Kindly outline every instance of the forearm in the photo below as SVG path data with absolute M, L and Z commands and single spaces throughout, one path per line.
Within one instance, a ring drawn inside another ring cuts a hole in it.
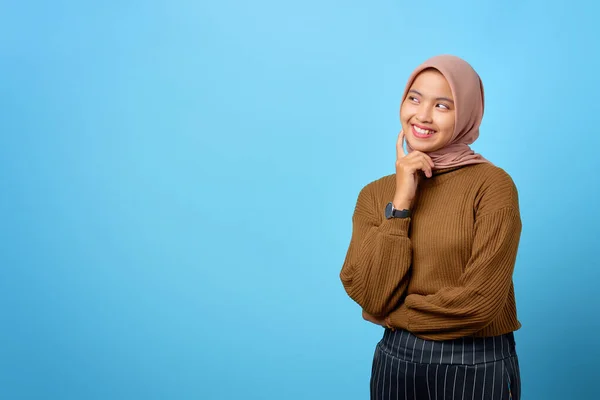
M 442 288 L 437 292 L 429 295 L 411 294 L 406 297 L 404 303 L 388 315 L 387 321 L 392 326 L 407 329 L 417 334 L 449 333 L 456 337 L 465 336 L 476 332 L 484 328 L 493 321 L 505 307 L 512 285 L 512 278 L 520 236 L 521 224 L 518 209 L 506 208 L 481 218 L 477 224 L 472 254 L 463 274 L 455 286 Z
M 502 310 L 508 297 L 490 299 L 474 293 L 468 301 L 457 301 L 458 304 L 441 304 L 436 295 L 425 296 L 416 294 L 408 295 L 402 305 L 395 310 L 386 318 L 386 322 L 389 326 L 402 328 L 424 337 L 431 335 L 430 339 L 443 334 L 446 339 L 456 338 L 470 335 L 481 330 L 491 323 Z M 466 306 L 459 303 L 467 303 Z
M 356 241 L 352 241 L 341 272 L 340 277 L 347 293 L 354 300 L 368 313 L 375 316 L 385 316 L 398 306 L 408 284 L 412 255 L 411 243 L 408 235 L 409 219 L 392 219 L 383 221 L 380 226 L 371 226 L 363 237 L 355 237 Z M 356 229 L 361 230 L 360 219 L 356 218 L 357 224 Z

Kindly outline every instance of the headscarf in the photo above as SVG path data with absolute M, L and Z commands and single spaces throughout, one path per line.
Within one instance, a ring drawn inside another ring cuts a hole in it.
M 479 137 L 479 127 L 482 120 L 484 109 L 484 94 L 483 85 L 478 74 L 467 62 L 460 58 L 452 55 L 439 55 L 429 59 L 415 69 L 408 80 L 402 98 L 403 103 L 411 86 L 419 73 L 428 68 L 433 68 L 439 71 L 448 82 L 453 95 L 455 107 L 455 124 L 452 138 L 444 148 L 428 153 L 435 165 L 434 169 L 438 169 L 490 162 L 475 152 L 469 146 Z M 406 145 L 409 152 L 413 151 L 407 141 Z

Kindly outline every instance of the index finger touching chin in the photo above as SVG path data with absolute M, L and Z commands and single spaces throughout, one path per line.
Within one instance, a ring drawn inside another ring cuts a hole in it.
M 405 150 L 404 149 L 404 143 L 405 135 L 402 129 L 399 134 L 396 146 L 397 148 L 397 153 L 398 155 L 403 154 L 401 155 L 406 156 L 407 154 Z

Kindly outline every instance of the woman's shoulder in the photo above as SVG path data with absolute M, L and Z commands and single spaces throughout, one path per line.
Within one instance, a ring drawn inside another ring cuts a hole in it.
M 356 204 L 355 213 L 360 213 L 372 216 L 377 214 L 383 207 L 384 200 L 389 202 L 392 197 L 395 187 L 395 175 L 387 175 L 372 181 L 363 186 L 359 192 Z
M 471 175 L 484 186 L 505 185 L 515 187 L 515 183 L 509 173 L 502 168 L 490 163 L 481 163 L 465 168 L 465 172 Z
M 475 174 L 479 183 L 476 198 L 480 207 L 486 209 L 496 209 L 508 207 L 518 208 L 518 191 L 514 181 L 508 172 L 502 168 L 489 163 L 474 165 L 470 173 Z
M 373 196 L 378 197 L 378 195 L 386 192 L 395 190 L 395 174 L 390 174 L 392 175 L 387 175 L 374 180 L 368 183 L 361 189 L 361 193 L 371 193 Z

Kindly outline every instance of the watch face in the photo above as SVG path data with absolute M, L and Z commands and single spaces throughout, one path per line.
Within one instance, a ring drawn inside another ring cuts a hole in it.
M 387 204 L 385 210 L 385 217 L 388 219 L 392 218 L 393 206 L 393 205 L 391 202 Z

